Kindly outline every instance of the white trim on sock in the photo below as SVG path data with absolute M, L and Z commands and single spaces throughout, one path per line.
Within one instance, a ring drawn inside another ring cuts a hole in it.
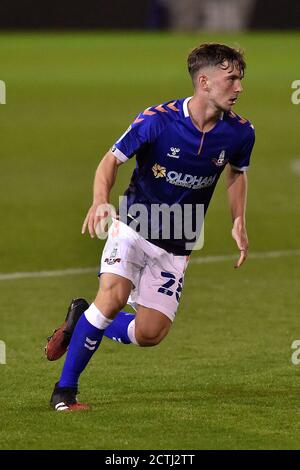
M 114 320 L 111 320 L 104 316 L 94 303 L 92 303 L 88 309 L 84 313 L 87 320 L 90 323 L 96 328 L 103 330 L 107 328 L 112 322 Z
M 135 332 L 135 319 L 134 319 L 129 323 L 127 333 L 129 338 L 132 343 L 139 346 L 139 344 L 136 339 Z

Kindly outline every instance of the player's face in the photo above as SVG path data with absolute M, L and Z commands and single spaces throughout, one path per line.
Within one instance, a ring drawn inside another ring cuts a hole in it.
M 238 98 L 239 93 L 243 90 L 241 83 L 242 77 L 241 72 L 238 68 L 229 66 L 226 70 L 220 67 L 214 67 L 209 75 L 208 80 L 208 95 L 210 103 L 215 107 L 220 110 L 225 111 L 230 111 L 232 107 L 236 102 Z

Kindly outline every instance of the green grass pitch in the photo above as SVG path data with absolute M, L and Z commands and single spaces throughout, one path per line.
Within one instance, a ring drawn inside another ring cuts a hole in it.
M 91 273 L 58 277 L 0 280 L 0 339 L 6 342 L 7 364 L 0 365 L 0 449 L 300 449 L 300 367 L 291 364 L 291 343 L 300 337 L 299 308 L 299 247 L 300 212 L 299 175 L 291 171 L 291 162 L 300 157 L 299 138 L 300 107 L 291 103 L 291 83 L 299 77 L 299 59 L 300 35 L 268 33 L 231 35 L 98 33 L 43 34 L 1 33 L 0 38 L 0 77 L 7 85 L 7 105 L 0 105 L 0 208 L 1 212 L 0 273 L 9 273 L 97 266 L 103 243 L 80 235 L 81 224 L 90 203 L 92 179 L 99 159 L 128 126 L 135 115 L 148 106 L 192 94 L 185 63 L 188 51 L 200 42 L 212 40 L 241 45 L 245 49 L 248 64 L 243 94 L 234 110 L 254 122 L 257 139 L 249 175 L 248 228 L 252 253 L 290 250 L 290 256 L 252 258 L 237 272 L 230 260 L 199 264 L 195 260 L 199 257 L 231 254 L 236 252 L 231 236 L 224 181 L 220 182 L 207 216 L 204 251 L 195 254 L 187 273 L 180 308 L 172 330 L 162 344 L 155 348 L 146 349 L 116 344 L 105 339 L 81 380 L 81 400 L 91 403 L 93 411 L 80 414 L 59 414 L 51 411 L 48 402 L 53 385 L 60 373 L 62 362 L 48 363 L 43 356 L 45 337 L 59 324 L 71 297 L 84 296 L 91 301 L 97 289 L 97 277 Z M 132 170 L 132 162 L 122 166 L 113 195 L 113 203 L 125 188 Z

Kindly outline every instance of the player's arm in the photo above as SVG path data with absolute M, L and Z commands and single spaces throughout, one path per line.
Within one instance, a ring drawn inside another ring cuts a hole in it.
M 101 218 L 96 213 L 99 206 L 109 204 L 110 193 L 115 181 L 118 167 L 122 162 L 115 157 L 113 153 L 109 150 L 105 155 L 100 162 L 95 174 L 93 189 L 93 202 L 85 218 L 82 228 L 82 234 L 84 234 L 87 228 L 91 237 L 94 238 L 95 234 L 95 229 Z
M 248 254 L 248 238 L 246 228 L 246 217 L 247 189 L 247 173 L 244 171 L 239 171 L 228 165 L 227 172 L 227 190 L 233 225 L 232 230 L 232 236 L 236 242 L 239 250 L 240 250 L 240 257 L 235 266 L 238 269 L 246 259 Z
M 93 202 L 84 221 L 81 233 L 85 233 L 87 227 L 92 239 L 95 235 L 95 229 L 101 219 L 107 219 L 107 213 L 105 208 L 105 204 L 109 204 L 109 198 L 110 192 L 116 179 L 117 169 L 120 164 L 127 161 L 135 155 L 141 147 L 150 142 L 155 138 L 156 134 L 160 129 L 158 120 L 153 119 L 153 116 L 157 117 L 157 113 L 153 111 L 151 115 L 149 113 L 145 115 L 141 112 L 134 121 L 117 141 L 109 152 L 104 157 L 101 161 L 97 169 L 94 181 Z M 99 206 L 103 209 L 100 217 L 97 215 Z M 110 211 L 111 207 L 106 208 Z

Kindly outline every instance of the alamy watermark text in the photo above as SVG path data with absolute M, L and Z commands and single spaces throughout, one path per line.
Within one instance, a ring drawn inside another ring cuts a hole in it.
M 2 80 L 0 80 L 0 104 L 6 104 L 6 85 L 4 81 Z
M 0 340 L 0 364 L 6 364 L 6 345 L 4 341 Z
M 97 238 L 104 239 L 108 236 L 105 228 L 109 224 L 111 217 L 125 223 L 147 240 L 171 240 L 184 242 L 184 249 L 193 251 L 202 249 L 204 244 L 204 204 L 175 204 L 169 205 L 164 203 L 160 204 L 149 204 L 149 205 L 138 203 L 130 204 L 126 195 L 119 199 L 119 214 L 111 204 L 105 204 L 99 205 L 96 214 L 99 220 L 96 229 Z M 114 236 L 118 236 L 117 232 Z
M 300 104 L 300 80 L 294 80 L 291 85 L 291 88 L 295 90 L 292 94 L 291 96 L 291 100 L 293 104 L 297 105 Z

